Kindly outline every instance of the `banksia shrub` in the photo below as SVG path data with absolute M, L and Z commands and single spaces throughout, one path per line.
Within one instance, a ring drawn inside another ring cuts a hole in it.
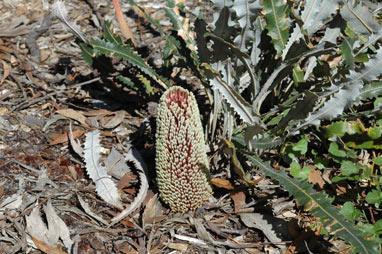
M 192 93 L 180 87 L 173 86 L 163 94 L 160 100 L 157 119 L 156 144 L 156 161 L 157 181 L 161 199 L 168 204 L 173 211 L 180 212 L 186 212 L 202 206 L 204 202 L 208 200 L 212 192 L 208 177 L 208 162 L 205 147 L 203 131 L 200 119 L 198 107 L 195 99 Z

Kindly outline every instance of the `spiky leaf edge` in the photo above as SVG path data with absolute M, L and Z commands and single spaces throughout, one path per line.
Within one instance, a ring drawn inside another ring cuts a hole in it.
M 350 243 L 355 247 L 356 251 L 367 254 L 372 253 L 378 253 L 378 246 L 376 242 L 372 240 L 365 240 L 362 235 L 362 232 L 356 229 L 353 225 L 346 221 L 340 214 L 340 209 L 332 205 L 328 195 L 324 194 L 313 189 L 312 185 L 305 180 L 300 180 L 289 177 L 284 170 L 276 171 L 270 167 L 269 163 L 265 163 L 255 155 L 247 153 L 244 153 L 245 157 L 253 164 L 259 167 L 266 175 L 279 182 L 281 186 L 287 190 L 299 203 L 304 206 L 307 211 L 317 218 L 320 218 L 320 222 L 324 225 L 326 230 Z

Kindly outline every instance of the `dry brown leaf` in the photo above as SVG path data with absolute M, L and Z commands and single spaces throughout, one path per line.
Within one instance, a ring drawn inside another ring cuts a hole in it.
M 61 134 L 57 137 L 51 142 L 50 141 L 49 145 L 54 145 L 62 143 L 65 143 L 69 141 L 68 133 L 64 133 L 62 134 Z M 76 130 L 74 131 L 73 132 L 73 137 L 74 139 L 80 137 L 82 134 L 83 136 L 84 131 L 80 130 Z
M 228 180 L 220 178 L 212 178 L 211 181 L 212 184 L 220 188 L 223 188 L 229 190 L 233 190 L 234 188 L 230 182 Z
M 325 181 L 323 179 L 321 175 L 321 171 L 317 170 L 316 170 L 312 168 L 308 178 L 308 181 L 313 184 L 318 184 L 322 189 L 325 184 Z
M 235 193 L 230 195 L 230 196 L 234 203 L 234 212 L 237 213 L 241 210 L 246 203 L 245 201 L 246 197 L 244 193 L 242 192 L 239 192 Z
M 123 176 L 119 181 L 117 185 L 117 187 L 119 191 L 123 190 L 123 189 L 131 186 L 131 182 L 133 179 L 133 174 L 130 172 L 128 172 L 123 175 Z
M 221 223 L 225 221 L 229 218 L 229 215 L 225 215 L 225 216 L 215 219 L 214 219 L 209 222 L 216 223 Z
M 8 112 L 8 108 L 4 107 L 1 107 L 0 110 L 0 115 L 6 115 Z
M 13 54 L 14 50 L 8 47 L 1 45 L 0 46 L 0 52 L 4 52 L 9 54 Z
M 67 252 L 63 251 L 59 245 L 55 247 L 49 245 L 43 242 L 36 239 L 31 236 L 32 239 L 37 248 L 43 252 L 49 254 L 67 254 Z
M 125 111 L 118 111 L 111 114 L 115 115 L 113 116 L 106 116 L 106 115 L 102 118 L 101 119 L 100 123 L 103 128 L 110 129 L 115 127 L 119 125 L 123 120 L 125 116 Z
M 118 251 L 125 254 L 138 254 L 139 252 L 134 249 L 127 241 L 123 241 L 125 242 L 121 242 L 115 243 L 115 246 Z
M 189 246 L 189 244 L 177 243 L 168 243 L 167 246 L 168 248 L 176 250 L 183 252 L 187 251 L 187 250 Z
M 83 125 L 84 127 L 89 128 L 89 125 L 86 123 L 86 119 L 88 119 L 81 113 L 72 109 L 60 109 L 62 110 L 58 110 L 55 112 L 66 117 L 77 121 Z
M 113 0 L 114 7 L 117 19 L 121 32 L 122 36 L 127 39 L 132 41 L 132 42 L 135 48 L 136 44 L 133 35 L 130 29 L 129 25 L 128 25 L 121 8 L 118 0 Z
M 109 115 L 113 113 L 113 112 L 110 111 L 105 109 L 101 109 L 97 110 L 93 110 L 86 112 L 82 113 L 86 116 L 91 116 L 89 117 L 94 116 L 92 117 L 96 116 L 100 116 Z
M 162 207 L 157 194 L 155 194 L 148 202 L 146 205 L 145 209 L 142 216 L 143 227 L 144 229 L 145 225 L 152 222 L 152 218 L 153 218 L 164 215 L 163 214 Z
M 10 68 L 9 66 L 4 60 L 0 59 L 1 63 L 2 63 L 3 67 L 4 70 L 3 75 L 0 81 L 0 85 L 2 84 L 9 75 L 10 73 Z

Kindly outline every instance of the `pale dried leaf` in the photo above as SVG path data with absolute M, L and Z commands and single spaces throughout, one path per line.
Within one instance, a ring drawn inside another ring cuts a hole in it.
M 122 205 L 120 195 L 116 185 L 108 174 L 107 174 L 105 169 L 101 166 L 99 162 L 100 158 L 100 150 L 101 150 L 99 138 L 100 134 L 98 130 L 86 133 L 86 137 L 84 153 L 84 158 L 86 165 L 86 169 L 88 174 L 95 184 L 96 186 L 96 190 L 100 197 L 108 203 L 122 209 Z
M 129 161 L 133 161 L 136 165 L 140 180 L 140 187 L 137 195 L 132 203 L 124 210 L 118 215 L 113 218 L 112 221 L 112 225 L 118 222 L 129 215 L 134 211 L 141 205 L 145 198 L 147 194 L 148 188 L 149 187 L 147 178 L 146 174 L 147 170 L 147 167 L 142 157 L 139 152 L 135 149 L 131 148 L 125 158 L 125 159 Z
M 168 243 L 167 246 L 169 248 L 183 252 L 187 251 L 187 250 L 189 246 L 188 244 L 178 243 Z
M 51 199 L 50 201 L 49 199 L 46 206 L 44 206 L 44 210 L 48 224 L 49 230 L 49 242 L 52 242 L 56 244 L 58 243 L 58 238 L 60 238 L 63 242 L 66 248 L 70 250 L 73 243 L 73 242 L 70 237 L 70 233 L 65 223 L 56 213 L 51 203 Z
M 246 226 L 250 228 L 255 228 L 261 230 L 271 243 L 272 242 L 280 242 L 284 240 L 280 238 L 275 230 L 275 227 L 267 220 L 271 220 L 273 219 L 271 216 L 267 217 L 265 215 L 258 213 L 241 213 L 240 216 L 241 219 Z
M 83 42 L 88 43 L 88 40 L 86 36 L 80 31 L 80 27 L 75 24 L 68 18 L 67 13 L 68 13 L 64 4 L 63 1 L 57 0 L 56 0 L 52 6 L 51 4 L 51 13 L 59 19 L 65 26 L 71 32 L 76 36 L 82 40 Z
M 111 119 L 108 119 L 107 116 L 105 116 L 102 118 L 100 123 L 103 128 L 110 129 L 117 127 L 123 120 L 125 116 L 125 111 L 116 111 Z
M 41 207 L 37 205 L 32 211 L 29 216 L 27 215 L 25 219 L 26 219 L 26 230 L 30 236 L 35 238 L 40 241 L 44 242 L 50 245 L 52 245 L 55 243 L 50 243 L 49 240 L 49 234 L 47 226 L 43 221 L 41 217 L 39 209 Z
M 145 209 L 142 216 L 142 220 L 143 228 L 144 228 L 146 224 L 151 222 L 152 220 L 152 218 L 163 215 L 162 207 L 160 202 L 158 198 L 158 194 L 155 194 L 154 196 L 150 198 L 150 199 L 146 205 Z
M 130 169 L 126 163 L 125 160 L 124 156 L 121 154 L 113 147 L 110 153 L 106 159 L 105 159 L 104 163 L 108 174 L 118 179 L 121 179 L 126 173 L 130 172 Z
M 87 214 L 98 221 L 104 224 L 105 225 L 110 225 L 105 220 L 92 211 L 88 204 L 78 195 L 77 196 L 81 206 L 85 212 Z
M 125 18 L 121 8 L 118 0 L 113 0 L 114 9 L 116 14 L 117 20 L 120 27 L 121 33 L 123 37 L 129 40 L 130 39 L 135 47 L 136 44 L 133 35 L 127 22 Z
M 72 125 L 70 121 L 70 128 L 69 137 L 70 143 L 74 152 L 75 152 L 81 157 L 83 157 L 83 150 L 80 144 L 75 141 L 72 130 Z
M 58 110 L 55 112 L 66 117 L 77 121 L 83 125 L 84 127 L 88 128 L 89 126 L 86 122 L 86 117 L 81 113 L 72 109 L 60 109 L 62 110 Z
M 4 70 L 3 75 L 0 81 L 0 86 L 3 83 L 10 73 L 10 68 L 9 66 L 4 60 L 0 59 L 1 62 Z

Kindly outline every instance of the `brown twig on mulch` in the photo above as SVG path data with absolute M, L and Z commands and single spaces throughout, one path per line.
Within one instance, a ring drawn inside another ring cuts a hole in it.
M 37 63 L 39 63 L 41 59 L 41 55 L 40 50 L 36 42 L 37 38 L 47 31 L 51 25 L 53 20 L 53 16 L 50 12 L 45 15 L 43 20 L 40 26 L 29 33 L 26 37 L 26 44 L 31 54 L 31 60 Z

